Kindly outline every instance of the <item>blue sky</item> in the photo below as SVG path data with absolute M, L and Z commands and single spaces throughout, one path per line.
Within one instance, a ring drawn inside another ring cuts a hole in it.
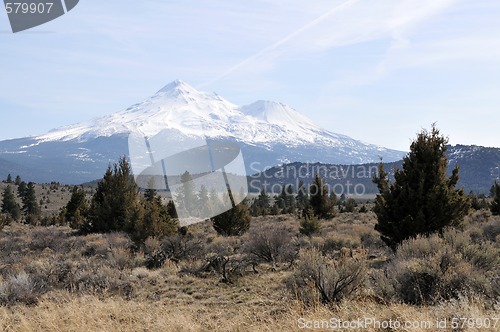
M 435 122 L 452 144 L 474 144 L 500 147 L 500 2 L 496 0 L 483 1 L 435 0 L 320 0 L 316 1 L 276 0 L 226 1 L 165 0 L 117 1 L 81 0 L 78 6 L 63 17 L 25 32 L 11 34 L 6 12 L 0 8 L 0 139 L 4 139 L 41 134 L 53 128 L 116 112 L 148 97 L 174 79 L 181 79 L 202 90 L 216 92 L 233 103 L 244 105 L 260 99 L 280 101 L 290 105 L 325 128 L 363 141 L 406 151 L 411 140 L 420 129 Z

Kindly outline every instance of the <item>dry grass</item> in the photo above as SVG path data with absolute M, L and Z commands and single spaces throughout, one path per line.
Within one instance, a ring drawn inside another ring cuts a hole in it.
M 452 329 L 438 329 L 435 325 L 436 320 L 448 319 L 448 325 L 452 318 L 471 317 L 483 319 L 498 317 L 498 310 L 487 310 L 478 302 L 469 302 L 453 301 L 433 307 L 416 307 L 402 304 L 384 305 L 371 302 L 350 301 L 344 303 L 340 310 L 333 311 L 324 305 L 306 309 L 296 302 L 281 302 L 279 310 L 265 303 L 258 305 L 235 306 L 230 303 L 195 303 L 175 305 L 167 299 L 157 302 L 131 300 L 127 301 L 121 298 L 112 298 L 100 299 L 94 296 L 86 296 L 74 298 L 64 293 L 58 293 L 44 299 L 37 307 L 20 306 L 11 308 L 0 308 L 0 330 L 21 332 L 36 331 L 193 331 L 299 331 L 299 318 L 301 324 L 306 322 L 324 324 L 333 318 L 347 321 L 368 318 L 381 322 L 389 320 L 403 322 L 430 322 L 431 328 L 418 328 L 414 326 L 398 331 L 440 331 Z M 370 325 L 362 331 L 387 331 Z M 481 331 L 481 328 L 468 328 L 467 331 Z M 313 330 L 326 330 L 326 328 L 318 328 Z
M 32 227 L 15 224 L 6 227 L 0 234 L 0 300 L 12 276 L 29 274 L 31 281 L 26 283 L 33 286 L 38 292 L 31 301 L 13 299 L 0 307 L 0 331 L 273 331 L 299 331 L 299 321 L 323 324 L 334 318 L 346 321 L 368 318 L 381 322 L 390 320 L 405 321 L 428 321 L 432 323 L 431 328 L 407 328 L 398 331 L 448 331 L 452 329 L 436 329 L 435 321 L 447 319 L 449 325 L 452 318 L 498 318 L 499 304 L 487 304 L 478 297 L 462 298 L 438 303 L 432 306 L 415 306 L 393 302 L 383 302 L 371 288 L 337 305 L 327 305 L 316 303 L 306 306 L 287 290 L 286 283 L 297 268 L 280 261 L 274 267 L 268 262 L 260 264 L 256 273 L 250 269 L 231 284 L 221 282 L 221 275 L 216 273 L 195 273 L 204 262 L 204 256 L 216 253 L 227 255 L 243 251 L 254 231 L 268 227 L 285 228 L 295 235 L 302 251 L 312 247 L 325 251 L 330 259 L 335 260 L 341 245 L 356 250 L 362 246 L 369 251 L 368 261 L 370 270 L 382 272 L 381 267 L 386 266 L 388 251 L 382 247 L 373 230 L 375 219 L 373 214 L 344 213 L 324 223 L 321 233 L 313 238 L 298 237 L 299 222 L 294 216 L 254 217 L 249 235 L 238 238 L 218 237 L 209 223 L 193 225 L 189 230 L 195 240 L 202 241 L 203 249 L 186 256 L 179 255 L 178 262 L 168 261 L 159 269 L 147 270 L 143 251 L 156 251 L 165 243 L 150 239 L 142 252 L 134 253 L 129 250 L 131 243 L 123 234 L 77 236 L 67 227 Z M 500 219 L 478 213 L 469 217 L 466 232 L 494 240 Z M 362 331 L 388 331 L 369 326 Z M 467 328 L 460 331 L 478 331 L 481 329 Z M 14 286 L 22 283 L 22 277 Z M 324 326 L 315 330 L 327 330 Z

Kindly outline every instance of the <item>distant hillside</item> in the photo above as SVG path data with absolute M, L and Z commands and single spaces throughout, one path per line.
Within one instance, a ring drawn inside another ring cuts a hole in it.
M 327 179 L 327 183 L 339 194 L 343 193 L 347 195 L 358 194 L 377 194 L 377 188 L 372 182 L 372 176 L 377 173 L 378 164 L 374 163 L 355 165 L 346 165 L 315 163 L 304 163 L 296 162 L 273 167 L 261 173 L 256 173 L 248 177 L 249 190 L 254 193 L 259 191 L 265 185 L 267 192 L 279 192 L 283 184 L 291 184 L 296 190 L 301 179 L 305 184 L 310 183 L 317 172 Z M 456 145 L 449 147 L 447 152 L 450 164 L 449 171 L 456 165 L 460 166 L 460 175 L 459 186 L 464 188 L 467 193 L 471 191 L 478 193 L 488 194 L 491 186 L 496 179 L 500 179 L 500 148 L 494 148 L 475 146 Z M 49 182 L 57 179 L 56 174 L 40 171 L 11 162 L 0 159 L 0 176 L 6 177 L 9 172 L 13 177 L 20 173 L 27 181 L 44 179 L 37 182 Z M 391 177 L 395 168 L 401 168 L 402 161 L 383 164 Z M 84 184 L 93 187 L 97 186 L 98 179 Z M 104 167 L 99 174 L 104 174 Z
M 459 185 L 464 187 L 467 192 L 472 191 L 476 193 L 481 193 L 488 194 L 493 182 L 500 179 L 500 149 L 488 147 L 474 146 L 457 145 L 449 148 L 448 154 L 450 167 L 454 167 L 457 163 L 460 167 L 460 178 Z
M 343 192 L 347 195 L 374 194 L 378 191 L 371 178 L 378 173 L 378 163 L 355 165 L 349 165 L 294 163 L 290 163 L 268 169 L 264 172 L 255 174 L 249 177 L 249 187 L 252 192 L 257 192 L 264 186 L 268 192 L 278 192 L 283 185 L 291 185 L 296 189 L 301 180 L 306 184 L 311 183 L 315 174 L 319 173 L 326 179 L 326 183 L 340 196 Z M 458 164 L 460 168 L 460 178 L 458 186 L 463 187 L 467 193 L 471 191 L 478 193 L 488 194 L 491 186 L 496 179 L 500 179 L 500 148 L 491 148 L 475 146 L 456 145 L 458 146 L 449 146 L 447 153 L 449 160 L 449 173 Z M 402 168 L 402 161 L 383 164 L 385 169 L 393 180 L 393 170 Z

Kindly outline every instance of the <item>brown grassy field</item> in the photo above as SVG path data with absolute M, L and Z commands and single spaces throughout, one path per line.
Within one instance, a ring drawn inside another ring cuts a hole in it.
M 377 274 L 397 259 L 381 242 L 373 227 L 376 221 L 374 213 L 341 213 L 331 220 L 323 221 L 321 232 L 311 238 L 298 235 L 299 221 L 292 215 L 259 217 L 253 218 L 250 232 L 241 237 L 221 237 L 216 234 L 210 222 L 191 226 L 188 237 L 167 242 L 150 239 L 144 247 L 136 248 L 125 234 L 95 234 L 80 236 L 67 227 L 35 227 L 17 224 L 6 226 L 0 233 L 0 331 L 295 331 L 311 325 L 315 330 L 406 331 L 451 331 L 451 320 L 471 318 L 483 323 L 499 317 L 500 302 L 493 288 L 493 298 L 472 293 L 424 304 L 406 304 L 393 295 L 386 296 L 378 290 L 384 279 L 378 279 Z M 354 260 L 366 265 L 366 276 L 360 289 L 338 302 L 326 304 L 316 299 L 306 302 L 287 285 L 291 277 L 299 269 L 305 257 L 303 253 L 314 248 L 333 261 Z M 229 266 L 236 266 L 249 256 L 247 248 L 257 234 L 269 234 L 274 229 L 285 229 L 288 237 L 285 243 L 301 253 L 292 259 L 284 257 L 273 263 L 259 260 L 257 265 L 246 264 L 225 280 L 221 271 L 216 268 L 207 268 L 207 262 L 217 255 L 229 258 Z M 477 211 L 467 217 L 463 232 L 478 244 L 487 241 L 491 256 L 478 256 L 498 273 L 499 228 L 500 218 L 491 216 L 488 211 Z M 161 267 L 151 269 L 145 268 L 153 254 L 164 247 L 176 248 Z M 334 329 L 332 324 L 338 319 L 347 322 L 372 318 L 374 323 L 363 328 Z M 474 323 L 454 330 L 459 331 L 495 331 Z M 412 324 L 408 327 L 386 328 L 381 325 L 389 321 Z M 437 327 L 436 322 L 447 319 L 447 329 Z M 340 257 L 344 249 L 349 249 L 353 257 Z M 64 196 L 58 189 L 50 195 Z M 499 321 L 496 330 L 500 329 Z

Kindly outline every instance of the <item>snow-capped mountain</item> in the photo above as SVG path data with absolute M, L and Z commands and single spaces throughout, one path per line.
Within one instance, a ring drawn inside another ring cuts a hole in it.
M 214 140 L 232 140 L 240 144 L 248 171 L 254 171 L 292 161 L 349 164 L 376 162 L 381 158 L 385 161 L 395 161 L 401 159 L 404 153 L 364 143 L 344 135 L 337 134 L 323 129 L 291 107 L 284 104 L 271 101 L 260 101 L 241 107 L 230 102 L 215 93 L 202 92 L 181 81 L 174 81 L 164 87 L 151 97 L 122 111 L 87 122 L 60 128 L 40 136 L 0 142 L 0 158 L 12 163 L 18 163 L 33 170 L 33 174 L 39 174 L 37 181 L 57 180 L 62 182 L 75 183 L 99 178 L 109 163 L 116 161 L 120 155 L 128 154 L 127 137 L 131 133 L 152 137 L 165 130 L 171 134 L 169 141 L 181 140 L 185 137 L 199 137 Z
M 346 147 L 354 149 L 349 153 L 354 158 L 350 162 L 372 161 L 380 156 L 398 160 L 402 156 L 400 152 L 362 143 L 347 136 L 332 133 L 321 128 L 289 106 L 284 104 L 271 101 L 258 101 L 252 104 L 240 107 L 213 93 L 200 92 L 182 81 L 177 80 L 167 85 L 150 98 L 123 111 L 88 122 L 57 129 L 36 138 L 39 142 L 76 140 L 85 141 L 98 137 L 107 137 L 118 134 L 127 134 L 131 132 L 138 132 L 150 137 L 165 129 L 175 129 L 186 135 L 192 135 L 213 138 L 225 138 L 232 137 L 240 141 L 251 144 L 270 143 L 281 143 L 293 146 L 311 144 L 320 144 L 330 147 Z M 346 160 L 352 157 L 346 156 Z

